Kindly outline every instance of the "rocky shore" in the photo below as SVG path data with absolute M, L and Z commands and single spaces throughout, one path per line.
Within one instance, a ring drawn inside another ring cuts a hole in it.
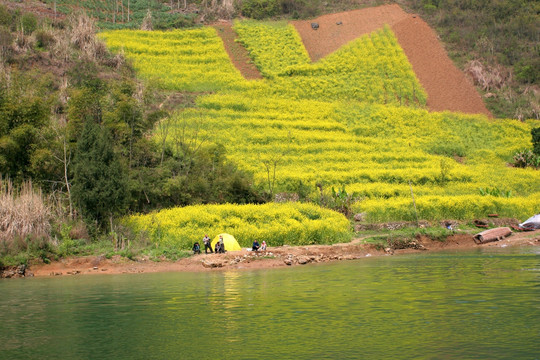
M 107 258 L 103 256 L 74 257 L 64 259 L 47 264 L 32 264 L 28 267 L 24 265 L 16 267 L 0 269 L 0 278 L 12 278 L 34 276 L 75 276 L 97 274 L 141 273 L 185 271 L 191 272 L 254 269 L 263 269 L 359 259 L 375 256 L 389 256 L 407 253 L 448 250 L 464 250 L 476 248 L 502 247 L 513 246 L 540 246 L 540 230 L 531 232 L 515 233 L 504 239 L 484 244 L 475 244 L 472 234 L 456 234 L 449 237 L 444 241 L 433 240 L 426 237 L 418 237 L 411 241 L 403 242 L 393 242 L 387 246 L 375 245 L 364 242 L 362 238 L 355 239 L 351 242 L 329 245 L 289 246 L 273 247 L 264 252 L 253 252 L 245 249 L 240 251 L 228 252 L 224 254 L 205 254 L 195 255 L 175 261 L 152 261 L 145 257 L 138 258 L 131 260 L 118 256 Z

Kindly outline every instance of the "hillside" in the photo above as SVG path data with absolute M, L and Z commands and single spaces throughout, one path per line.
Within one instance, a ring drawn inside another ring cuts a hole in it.
M 540 23 L 537 3 L 519 0 L 509 2 L 501 1 L 483 1 L 471 2 L 465 1 L 445 2 L 437 0 L 416 1 L 410 0 L 391 1 L 387 0 L 338 0 L 330 2 L 321 0 L 293 1 L 287 0 L 245 0 L 201 2 L 197 0 L 173 1 L 157 0 L 120 0 L 115 2 L 103 0 L 82 1 L 62 0 L 25 0 L 24 2 L 14 1 L 3 1 L 8 7 L 29 11 L 54 20 L 63 19 L 68 14 L 83 10 L 96 20 L 101 29 L 140 28 L 150 8 L 151 19 L 145 26 L 151 25 L 154 29 L 166 29 L 187 27 L 202 23 L 211 23 L 219 19 L 229 19 L 240 15 L 257 18 L 312 19 L 320 15 L 374 7 L 381 5 L 396 4 L 409 14 L 417 14 L 430 25 L 455 64 L 480 93 L 490 113 L 499 118 L 537 119 L 540 113 L 539 58 L 535 51 Z M 390 24 L 400 17 L 384 13 L 376 20 Z M 345 34 L 341 30 L 340 37 L 346 38 Z
M 413 220 L 410 194 L 413 187 L 420 216 L 427 219 L 470 219 L 492 213 L 513 217 L 535 212 L 540 200 L 538 191 L 540 180 L 538 170 L 507 167 L 513 155 L 522 148 L 530 147 L 530 130 L 536 124 L 509 120 L 490 120 L 484 115 L 466 115 L 458 113 L 425 111 L 426 97 L 400 45 L 389 26 L 361 36 L 312 64 L 304 40 L 294 27 L 285 23 L 238 21 L 232 26 L 264 78 L 260 80 L 239 80 L 239 70 L 221 66 L 210 59 L 221 59 L 226 47 L 201 47 L 196 31 L 182 31 L 175 34 L 154 32 L 156 48 L 144 44 L 148 35 L 143 32 L 106 32 L 102 36 L 113 50 L 122 49 L 128 58 L 132 58 L 140 76 L 164 80 L 164 85 L 180 90 L 203 86 L 218 93 L 198 98 L 196 108 L 180 112 L 157 127 L 156 142 L 174 144 L 176 139 L 160 136 L 178 128 L 187 137 L 203 143 L 225 147 L 229 158 L 242 169 L 254 175 L 255 183 L 270 195 L 291 194 L 325 203 L 347 199 L 350 209 L 364 214 L 373 221 L 396 220 Z M 182 58 L 198 76 L 187 85 L 171 82 L 169 53 L 176 52 L 162 40 L 171 36 L 177 37 L 173 46 L 181 45 Z M 213 43 L 220 33 L 208 27 L 204 32 L 204 43 Z M 228 71 L 214 78 L 217 69 Z M 151 69 L 144 63 L 151 58 Z M 462 76 L 461 80 L 472 89 Z
M 219 226 L 244 236 L 240 243 L 249 245 L 251 232 L 272 245 L 279 238 L 295 244 L 327 243 L 351 236 L 346 216 L 361 212 L 364 221 L 460 220 L 469 221 L 495 213 L 505 217 L 524 218 L 537 211 L 540 201 L 539 157 L 533 154 L 531 131 L 539 126 L 538 121 L 490 119 L 475 90 L 452 64 L 427 24 L 392 5 L 320 17 L 318 30 L 311 29 L 311 22 L 244 20 L 170 31 L 122 29 L 98 32 L 94 21 L 82 13 L 49 19 L 10 9 L 32 3 L 10 3 L 10 8 L 0 8 L 1 61 L 0 106 L 0 166 L 3 208 L 0 255 L 34 248 L 46 259 L 51 252 L 60 256 L 91 251 L 88 239 L 107 238 L 107 251 L 127 251 L 131 240 L 143 247 L 156 241 L 161 247 L 147 250 L 178 255 L 206 228 L 216 232 L 216 218 L 205 204 L 219 204 L 223 219 Z M 183 219 L 189 219 L 190 234 L 166 236 Z M 391 13 L 392 23 L 374 22 L 374 14 Z M 287 207 L 291 219 L 266 222 Z M 280 235 L 245 230 L 270 226 Z M 181 206 L 183 211 L 152 212 Z M 420 28 L 424 44 L 413 36 Z M 19 221 L 27 221 L 30 226 L 12 227 Z M 150 213 L 139 218 L 128 216 L 134 213 Z M 263 204 L 250 208 L 239 204 Z M 342 213 L 326 213 L 325 207 Z M 277 202 L 290 201 L 284 208 Z M 35 202 L 24 200 L 31 195 Z

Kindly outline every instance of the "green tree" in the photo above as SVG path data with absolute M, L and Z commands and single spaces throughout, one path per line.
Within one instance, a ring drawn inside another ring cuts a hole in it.
M 85 122 L 83 130 L 78 141 L 74 158 L 72 195 L 75 203 L 85 218 L 96 221 L 103 228 L 109 219 L 112 225 L 112 216 L 122 214 L 126 211 L 128 200 L 128 193 L 127 188 L 128 182 L 126 172 L 114 151 L 110 135 L 107 130 L 92 120 Z

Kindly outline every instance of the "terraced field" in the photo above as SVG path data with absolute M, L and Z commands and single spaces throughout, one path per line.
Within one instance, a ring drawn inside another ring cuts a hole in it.
M 159 124 L 154 135 L 157 142 L 173 145 L 174 137 L 162 139 L 159 134 L 170 134 L 175 131 L 163 131 L 164 127 L 180 130 L 187 137 L 197 138 L 209 146 L 216 143 L 225 146 L 229 160 L 255 175 L 257 186 L 271 193 L 306 191 L 316 199 L 321 187 L 327 192 L 332 188 L 344 188 L 359 200 L 353 206 L 356 212 L 365 212 L 371 221 L 410 220 L 414 217 L 411 195 L 414 191 L 418 213 L 422 219 L 472 219 L 496 212 L 503 216 L 522 218 L 536 212 L 540 204 L 540 170 L 514 168 L 507 165 L 517 151 L 531 147 L 530 128 L 540 125 L 538 121 L 492 120 L 484 115 L 469 115 L 447 112 L 429 112 L 425 109 L 427 96 L 391 29 L 386 27 L 361 37 L 315 63 L 311 62 L 294 27 L 281 23 L 250 22 L 235 23 L 234 28 L 264 77 L 259 80 L 245 80 L 230 62 L 219 38 L 213 28 L 168 32 L 109 32 L 102 35 L 108 46 L 132 59 L 141 77 L 158 80 L 164 87 L 184 91 L 209 91 L 215 93 L 199 97 L 196 108 L 183 111 Z

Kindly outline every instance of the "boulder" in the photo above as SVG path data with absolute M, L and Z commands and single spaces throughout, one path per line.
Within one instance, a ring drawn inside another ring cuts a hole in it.
M 312 21 L 311 26 L 313 30 L 317 30 L 319 28 L 319 24 L 315 22 L 313 22 Z
M 202 262 L 203 267 L 209 268 L 213 268 L 222 267 L 224 266 L 223 262 L 222 262 L 218 260 L 207 260 L 207 259 Z
M 358 222 L 361 222 L 365 220 L 365 213 L 358 213 L 354 215 L 354 220 Z
M 301 264 L 306 264 L 310 262 L 311 262 L 311 258 L 304 256 L 299 256 L 297 259 L 298 263 Z

